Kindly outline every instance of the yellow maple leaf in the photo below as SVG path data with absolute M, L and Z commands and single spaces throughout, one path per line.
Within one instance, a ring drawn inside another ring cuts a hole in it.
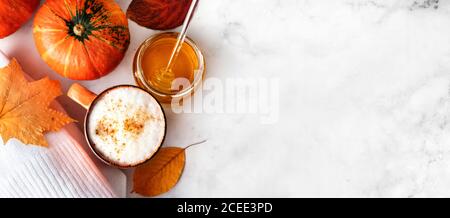
M 49 146 L 44 137 L 44 133 L 51 131 L 57 131 L 67 124 L 74 121 L 63 113 L 49 108 L 50 103 L 58 96 L 62 94 L 59 82 L 45 78 L 38 81 L 30 82 L 26 80 L 25 75 L 21 67 L 14 58 L 7 67 L 0 69 L 0 135 L 5 143 L 12 138 L 16 138 L 25 144 L 29 144 L 43 146 Z
M 173 147 L 166 147 L 160 149 L 153 158 L 149 160 L 146 164 L 140 166 L 135 169 L 133 180 L 134 186 L 133 191 L 144 196 L 152 197 L 159 195 L 168 191 L 175 186 L 180 178 L 185 166 L 185 149 Z

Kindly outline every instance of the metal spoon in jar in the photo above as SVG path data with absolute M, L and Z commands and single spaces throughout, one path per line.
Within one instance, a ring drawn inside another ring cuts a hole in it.
M 160 90 L 171 90 L 172 86 L 172 82 L 176 79 L 176 77 L 172 69 L 176 60 L 179 55 L 181 49 L 186 38 L 187 30 L 192 19 L 195 10 L 199 0 L 192 0 L 191 4 L 185 19 L 183 23 L 182 29 L 177 38 L 177 41 L 173 49 L 169 60 L 166 66 L 159 69 L 159 71 L 152 75 L 152 81 L 155 81 L 155 87 Z
M 186 38 L 187 30 L 191 21 L 193 17 L 194 12 L 198 3 L 198 0 L 192 0 L 190 7 L 183 24 L 182 29 L 178 36 L 177 41 L 173 50 L 167 66 L 165 70 L 166 72 L 171 70 L 176 59 Z

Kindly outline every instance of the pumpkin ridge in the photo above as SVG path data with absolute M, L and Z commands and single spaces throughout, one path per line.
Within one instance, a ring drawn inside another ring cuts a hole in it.
M 46 60 L 48 55 L 49 55 L 50 52 L 54 52 L 52 51 L 54 50 L 59 46 L 65 42 L 68 38 L 68 36 L 67 36 L 63 38 L 62 39 L 55 43 L 49 48 L 41 55 L 42 59 Z
M 109 28 L 110 29 L 116 28 L 124 30 L 128 29 L 122 25 L 109 26 L 107 25 L 102 25 L 100 26 L 93 27 L 95 28 L 93 29 L 94 31 L 98 30 L 107 29 Z
M 99 36 L 95 34 L 92 34 L 92 36 L 101 41 L 113 47 L 118 49 L 122 49 L 123 48 L 119 48 L 118 45 L 117 47 L 115 43 L 110 40 L 108 40 L 103 37 Z
M 94 33 L 97 33 L 101 35 L 105 34 L 100 31 L 104 30 L 108 31 L 108 36 L 110 36 L 111 40 L 104 39 L 109 42 L 107 43 L 113 47 L 122 50 L 127 48 L 129 44 L 129 39 L 126 35 L 128 34 L 124 34 L 128 29 L 128 28 L 121 25 L 112 26 L 108 26 L 102 25 L 104 26 L 100 26 L 95 29 L 94 29 L 92 34 L 93 36 L 97 36 L 98 35 Z M 124 40 L 125 37 L 125 42 Z
M 100 16 L 91 21 L 91 24 L 95 27 L 96 24 L 104 19 L 105 19 L 107 18 L 103 18 Z
M 73 17 L 74 17 L 74 16 L 71 10 L 69 4 L 68 6 L 67 0 L 64 0 L 64 2 L 66 9 L 69 13 L 70 16 Z
M 36 26 L 33 30 L 33 32 L 39 32 L 43 33 L 54 32 L 62 32 L 67 31 L 62 29 L 56 28 L 42 28 L 38 26 Z
M 57 13 L 51 8 L 47 5 L 44 4 L 43 7 L 47 7 L 45 8 L 49 9 L 50 12 L 55 16 L 61 19 L 66 22 L 68 21 L 62 16 Z
M 111 15 L 108 11 L 100 11 L 100 14 L 97 14 L 93 13 L 93 14 L 95 18 L 94 20 L 91 20 L 91 23 L 94 27 L 96 23 L 97 25 L 97 22 L 99 22 L 103 20 L 107 20 L 110 19 Z
M 105 10 L 103 2 L 99 3 L 94 0 L 86 0 L 85 3 L 83 10 L 87 15 L 86 11 L 89 11 L 93 13 L 88 13 L 94 17 L 95 17 L 99 19 L 101 18 L 106 20 L 110 18 L 110 16 L 104 14 L 109 12 L 106 10 Z
M 67 71 L 69 64 L 68 64 L 70 60 L 71 59 L 69 59 L 72 53 L 73 48 L 75 41 L 72 40 L 70 45 L 67 51 L 67 54 L 65 58 L 64 67 L 64 71 L 63 73 L 66 78 L 67 76 Z
M 98 70 L 96 66 L 92 60 L 92 58 L 85 44 L 83 42 L 82 44 L 84 49 L 89 61 L 95 72 L 94 72 L 96 76 L 102 75 L 100 74 L 102 73 Z

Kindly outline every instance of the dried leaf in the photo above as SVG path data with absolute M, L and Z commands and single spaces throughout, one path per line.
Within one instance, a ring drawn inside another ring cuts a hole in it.
M 171 147 L 161 148 L 149 162 L 137 168 L 134 173 L 134 180 L 133 178 L 134 186 L 133 191 L 144 196 L 156 196 L 164 193 L 168 191 L 176 185 L 181 175 L 185 165 L 185 149 L 181 148 Z
M 49 146 L 44 137 L 44 133 L 48 131 L 57 131 L 67 124 L 74 121 L 61 112 L 48 108 L 50 104 L 57 96 L 61 95 L 60 85 L 58 81 L 53 81 L 47 78 L 32 82 L 26 82 L 25 75 L 17 61 L 14 58 L 7 67 L 0 69 L 0 135 L 5 143 L 11 138 L 15 138 L 26 144 L 30 144 L 44 146 Z
M 182 24 L 186 16 L 190 6 L 192 0 L 133 0 L 129 6 L 127 12 L 127 16 L 133 21 L 140 25 L 151 29 L 160 30 L 164 30 L 176 28 Z

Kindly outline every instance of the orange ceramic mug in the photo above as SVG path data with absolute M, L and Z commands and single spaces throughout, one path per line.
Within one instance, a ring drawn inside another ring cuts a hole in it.
M 67 94 L 68 96 L 87 110 L 85 118 L 84 129 L 86 139 L 90 147 L 97 157 L 105 163 L 109 165 L 121 168 L 128 168 L 135 167 L 142 164 L 151 159 L 161 146 L 166 136 L 166 120 L 164 112 L 159 102 L 147 91 L 136 86 L 128 85 L 121 85 L 112 87 L 97 95 L 87 89 L 79 84 L 75 83 L 70 88 Z

